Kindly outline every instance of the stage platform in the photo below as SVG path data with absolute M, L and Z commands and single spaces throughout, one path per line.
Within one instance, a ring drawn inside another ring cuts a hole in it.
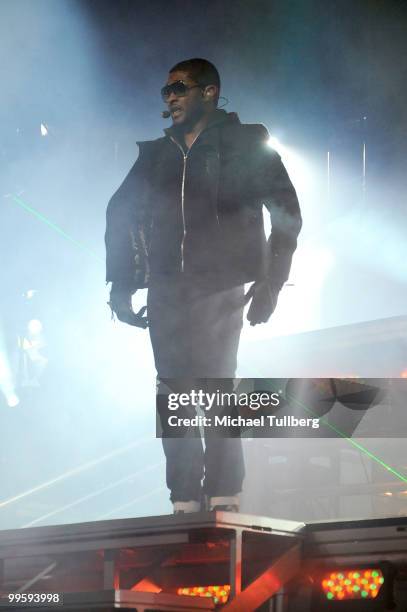
M 263 609 L 283 611 L 314 611 L 316 577 L 333 568 L 379 566 L 391 568 L 393 575 L 405 576 L 407 572 L 407 517 L 339 522 L 305 523 L 233 513 L 213 512 L 128 519 L 0 531 L 0 609 L 85 611 L 134 610 L 143 611 L 176 610 L 211 610 L 219 607 L 227 612 Z M 60 594 L 60 603 L 24 602 L 24 596 L 35 594 Z M 212 596 L 199 597 L 208 585 L 217 585 L 226 603 L 216 602 Z M 18 606 L 9 603 L 8 593 L 19 594 Z M 198 585 L 202 590 L 193 597 L 184 593 Z M 297 603 L 300 592 L 302 604 Z

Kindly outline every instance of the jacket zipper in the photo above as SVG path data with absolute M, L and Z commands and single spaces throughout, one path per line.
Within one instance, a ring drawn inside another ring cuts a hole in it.
M 171 136 L 169 137 L 180 150 L 183 156 L 183 169 L 181 191 L 181 208 L 183 227 L 183 237 L 181 243 L 181 272 L 184 272 L 184 245 L 186 234 L 185 213 L 184 206 L 184 202 L 186 169 L 186 163 L 190 150 L 200 134 L 198 134 L 187 151 L 186 154 L 180 144 Z

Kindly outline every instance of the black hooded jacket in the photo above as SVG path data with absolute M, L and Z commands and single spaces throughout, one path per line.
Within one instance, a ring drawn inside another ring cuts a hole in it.
M 165 130 L 165 136 L 153 141 L 139 142 L 139 157 L 122 184 L 110 201 L 107 209 L 106 246 L 106 281 L 116 282 L 134 289 L 148 287 L 151 278 L 175 275 L 214 279 L 222 286 L 229 287 L 268 277 L 278 290 L 287 279 L 302 222 L 296 193 L 279 156 L 268 144 L 269 133 L 263 125 L 241 124 L 236 114 L 216 109 L 207 125 L 188 151 L 178 137 L 174 127 Z M 271 215 L 272 235 L 266 240 L 263 222 L 263 204 Z

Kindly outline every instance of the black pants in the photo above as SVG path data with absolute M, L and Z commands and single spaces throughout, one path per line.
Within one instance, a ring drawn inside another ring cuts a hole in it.
M 202 379 L 234 378 L 237 364 L 237 353 L 243 321 L 244 286 L 221 290 L 209 282 L 205 283 L 183 278 L 166 278 L 151 281 L 147 301 L 150 334 L 159 384 L 162 379 L 181 379 L 182 386 L 202 387 Z M 167 485 L 171 492 L 170 499 L 174 501 L 201 500 L 203 478 L 203 492 L 210 496 L 233 496 L 241 491 L 244 474 L 243 452 L 240 438 L 220 438 L 205 434 L 205 451 L 200 437 L 195 437 L 187 432 L 184 438 L 163 438 L 163 446 L 167 462 Z M 211 392 L 216 383 L 212 381 Z

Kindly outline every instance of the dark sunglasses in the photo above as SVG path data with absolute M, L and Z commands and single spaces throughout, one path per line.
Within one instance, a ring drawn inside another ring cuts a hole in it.
M 161 90 L 161 95 L 164 102 L 166 102 L 171 94 L 172 93 L 178 97 L 183 97 L 187 95 L 190 90 L 197 87 L 201 88 L 201 86 L 199 85 L 187 86 L 183 81 L 179 80 L 164 86 Z

